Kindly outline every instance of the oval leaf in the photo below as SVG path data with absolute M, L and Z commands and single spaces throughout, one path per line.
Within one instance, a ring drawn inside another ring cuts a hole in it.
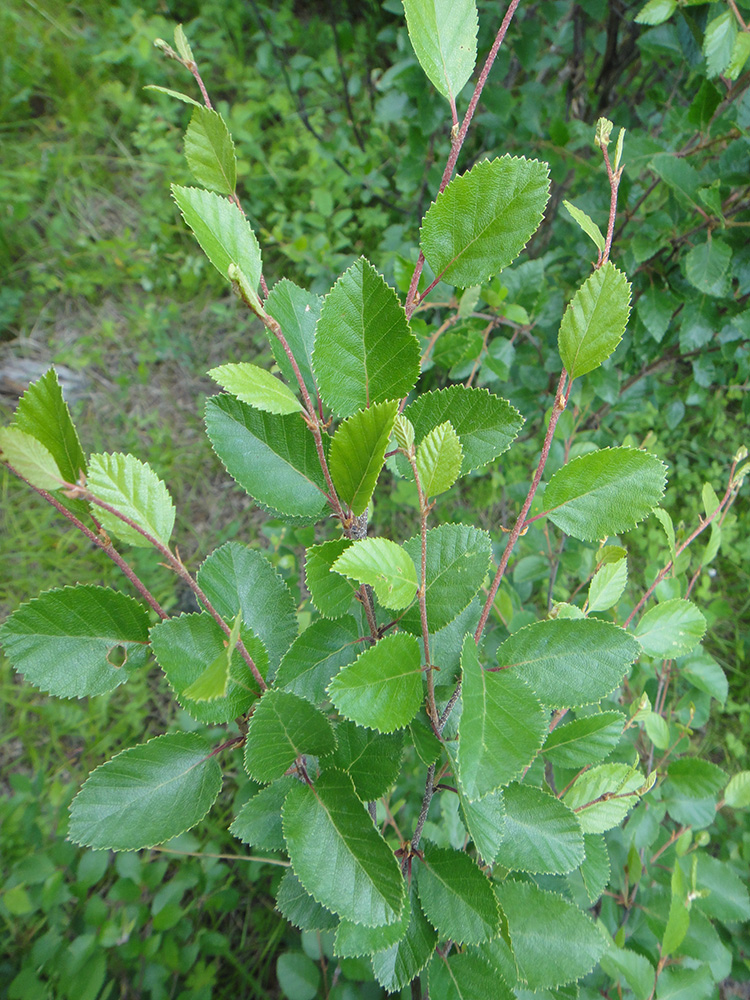
M 90 456 L 87 486 L 93 495 L 115 508 L 165 546 L 169 544 L 175 520 L 175 509 L 166 486 L 148 465 L 131 455 L 119 454 L 95 454 Z M 97 508 L 97 516 L 105 530 L 128 544 L 138 547 L 150 547 L 151 543 L 137 530 L 102 508 Z
M 438 91 L 446 98 L 455 100 L 473 72 L 477 53 L 478 18 L 475 0 L 405 0 L 404 8 L 409 36 L 416 55 L 425 73 Z
M 635 633 L 645 653 L 651 656 L 666 659 L 684 655 L 692 651 L 702 639 L 706 629 L 706 619 L 696 606 L 689 600 L 676 598 L 657 604 L 644 614 L 638 624 Z
M 288 690 L 317 704 L 326 699 L 326 687 L 341 668 L 354 661 L 362 648 L 357 623 L 353 617 L 347 616 L 338 621 L 316 620 L 293 642 L 282 661 L 276 677 L 277 686 Z
M 426 847 L 423 862 L 417 866 L 417 883 L 420 902 L 427 918 L 436 928 L 440 936 L 450 938 L 458 944 L 479 944 L 496 936 L 500 929 L 500 914 L 491 882 L 468 855 L 461 851 L 431 847 Z
M 426 497 L 434 497 L 448 490 L 454 484 L 460 473 L 463 457 L 462 447 L 457 434 L 448 421 L 433 429 L 422 441 L 416 453 L 416 463 L 422 489 Z
M 52 454 L 40 441 L 15 427 L 0 428 L 0 459 L 10 465 L 33 486 L 49 491 L 60 489 L 63 481 L 62 474 Z
M 317 398 L 317 390 L 312 369 L 312 356 L 315 339 L 315 331 L 322 305 L 322 298 L 299 287 L 287 279 L 282 279 L 273 286 L 264 304 L 265 311 L 278 322 L 312 399 Z M 276 362 L 288 384 L 296 387 L 296 374 L 289 358 L 279 340 L 269 334 L 269 339 Z
M 305 570 L 305 581 L 315 608 L 324 616 L 331 619 L 340 618 L 349 611 L 357 587 L 345 577 L 331 571 L 331 568 L 341 554 L 352 545 L 351 540 L 340 538 L 307 548 Z
M 571 380 L 594 370 L 614 352 L 622 337 L 629 317 L 631 290 L 626 277 L 610 261 L 594 271 L 577 291 L 564 313 L 559 332 L 558 345 L 561 358 Z
M 184 139 L 185 153 L 188 164 L 195 179 L 198 183 L 223 195 L 233 195 L 236 183 L 236 162 L 234 146 L 231 136 L 222 116 L 217 112 L 204 107 L 195 109 Z
M 403 547 L 392 541 L 384 538 L 368 538 L 355 542 L 344 551 L 332 565 L 332 571 L 373 587 L 378 601 L 385 607 L 396 610 L 407 607 L 414 599 L 417 586 L 417 577 L 414 563 Z
M 247 363 L 221 365 L 208 371 L 208 375 L 228 392 L 257 409 L 276 414 L 288 414 L 302 411 L 302 406 L 288 386 L 260 367 Z
M 548 760 L 556 766 L 573 769 L 599 762 L 609 755 L 619 742 L 627 720 L 621 712 L 611 711 L 583 717 L 567 724 L 556 727 L 548 736 L 543 751 Z
M 246 739 L 244 759 L 247 772 L 256 782 L 267 783 L 281 777 L 302 754 L 324 755 L 332 752 L 336 745 L 332 725 L 325 715 L 306 700 L 292 693 L 269 689 L 264 694 L 250 721 Z
M 564 874 L 579 866 L 585 858 L 583 834 L 574 813 L 555 797 L 535 787 L 512 783 L 504 790 L 505 812 L 505 836 L 494 860 L 507 869 L 533 873 Z
M 330 448 L 329 465 L 331 475 L 339 497 L 351 510 L 356 517 L 363 514 L 371 499 L 378 476 L 385 460 L 385 455 L 398 408 L 398 401 L 388 401 L 359 411 L 344 421 L 335 432 Z

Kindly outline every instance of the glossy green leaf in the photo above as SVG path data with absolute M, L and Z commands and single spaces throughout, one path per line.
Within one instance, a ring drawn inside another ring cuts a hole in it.
M 349 507 L 355 516 L 363 514 L 369 503 L 385 459 L 385 455 L 398 408 L 398 401 L 388 401 L 357 412 L 343 422 L 335 433 L 330 447 L 329 464 L 330 472 L 340 500 Z
M 366 808 L 357 796 L 350 776 L 341 771 L 332 769 L 321 772 L 313 788 L 301 785 L 291 788 L 283 807 L 283 830 L 293 868 L 304 888 L 320 903 L 346 919 L 369 926 L 398 922 L 404 904 L 405 886 L 397 860 L 373 823 Z
M 354 663 L 343 668 L 333 679 L 328 688 L 329 697 L 341 714 L 359 725 L 389 733 L 408 725 L 418 712 L 422 701 L 423 691 L 420 648 L 416 638 L 405 633 L 389 634 L 362 652 Z
M 426 497 L 434 497 L 448 490 L 454 484 L 460 473 L 463 457 L 463 452 L 459 438 L 449 422 L 445 422 L 428 433 L 420 443 L 416 456 L 416 463 L 421 486 Z
M 409 36 L 416 55 L 425 73 L 434 86 L 445 97 L 454 102 L 473 72 L 477 53 L 478 18 L 475 0 L 405 0 L 404 8 Z
M 543 751 L 546 758 L 556 766 L 573 769 L 599 762 L 609 755 L 619 742 L 622 735 L 626 719 L 621 712 L 609 711 L 583 717 L 555 728 L 548 736 Z
M 244 402 L 262 411 L 278 414 L 290 414 L 303 410 L 299 401 L 288 386 L 260 367 L 247 363 L 221 365 L 210 370 L 207 374 L 224 389 Z
M 429 995 L 440 1000 L 487 1000 L 490 980 L 492 1000 L 515 1000 L 515 995 L 502 979 L 494 977 L 491 967 L 480 955 L 470 952 L 454 953 L 446 957 L 437 953 L 432 960 L 429 969 Z
M 417 576 L 415 566 L 405 548 L 390 540 L 383 538 L 367 538 L 355 542 L 342 553 L 332 565 L 333 571 L 354 580 L 358 583 L 372 586 L 379 603 L 396 611 L 406 607 L 416 598 Z
M 364 647 L 359 640 L 359 630 L 356 622 L 350 615 L 337 621 L 321 620 L 314 621 L 294 642 L 282 660 L 276 679 L 276 685 L 305 698 L 315 705 L 326 699 L 326 689 L 329 683 L 342 667 L 353 662 Z
M 395 944 L 374 954 L 372 958 L 373 971 L 377 982 L 390 993 L 398 992 L 410 983 L 425 966 L 433 954 L 437 940 L 437 933 L 424 916 L 417 894 L 416 881 L 412 881 L 409 896 L 410 918 L 406 935 Z
M 635 22 L 641 24 L 652 26 L 661 24 L 670 18 L 677 6 L 677 0 L 648 0 L 635 17 Z
M 437 278 L 463 288 L 482 283 L 508 266 L 518 255 L 540 225 L 549 195 L 549 179 L 548 164 L 539 161 L 507 156 L 479 162 L 469 171 L 454 178 L 437 197 L 424 218 L 420 234 L 420 244 L 426 260 Z
M 262 269 L 261 252 L 257 239 L 242 211 L 233 203 L 218 194 L 191 187 L 184 187 L 173 184 L 170 189 L 187 225 L 191 228 L 199 244 L 208 258 L 226 280 L 230 264 L 235 264 L 246 277 L 253 289 L 257 290 Z
M 458 944 L 479 944 L 496 936 L 500 929 L 500 914 L 491 882 L 470 857 L 462 851 L 426 846 L 423 863 L 415 864 L 419 899 L 426 917 L 442 937 L 448 937 Z
M 639 771 L 623 763 L 601 764 L 580 775 L 563 798 L 563 802 L 574 811 L 585 833 L 602 833 L 619 824 L 638 801 L 638 790 L 644 786 L 644 777 Z
M 372 801 L 385 794 L 395 783 L 400 772 L 403 752 L 403 734 L 399 732 L 388 734 L 383 734 L 366 729 L 348 721 L 342 721 L 336 727 L 337 746 L 334 753 L 321 760 L 321 766 L 333 766 L 347 772 L 353 780 L 356 792 L 363 801 Z
M 299 415 L 292 414 L 284 416 L 261 412 L 230 396 L 222 395 L 208 399 L 206 406 L 206 426 L 213 448 L 229 473 L 255 500 L 284 514 L 314 518 L 321 513 L 325 503 L 324 491 L 325 482 L 312 436 Z
M 559 986 L 580 978 L 592 970 L 607 945 L 604 937 L 590 918 L 561 896 L 539 889 L 536 885 L 508 880 L 495 888 L 507 920 L 511 942 L 519 976 L 534 990 Z
M 417 446 L 435 428 L 448 421 L 459 437 L 463 452 L 461 475 L 485 466 L 509 448 L 523 424 L 523 417 L 509 402 L 484 390 L 455 385 L 442 390 L 423 393 L 405 409 L 404 415 L 413 424 Z M 403 475 L 408 475 L 409 465 L 403 457 L 399 457 L 398 465 Z
M 63 481 L 63 476 L 52 454 L 40 441 L 15 426 L 0 428 L 0 460 L 9 464 L 33 486 L 49 491 L 60 489 Z
M 317 391 L 312 368 L 312 356 L 315 340 L 315 332 L 323 301 L 321 297 L 304 290 L 286 278 L 275 284 L 264 304 L 265 311 L 278 322 L 288 346 L 295 360 L 311 398 L 316 399 Z M 269 334 L 269 338 L 274 357 L 287 383 L 297 389 L 296 374 L 287 353 L 277 338 Z
M 579 866 L 584 861 L 584 841 L 580 825 L 573 812 L 557 798 L 535 787 L 513 783 L 504 790 L 506 818 L 505 825 L 505 836 L 496 856 L 496 861 L 506 869 L 533 873 L 564 874 Z
M 491 552 L 491 540 L 486 531 L 461 524 L 446 524 L 427 531 L 426 564 L 426 600 L 428 628 L 431 633 L 440 630 L 468 606 L 481 587 L 489 567 Z M 415 565 L 418 579 L 421 584 L 421 536 L 415 536 L 404 543 L 404 549 Z M 421 623 L 419 607 L 415 605 L 400 620 L 401 627 L 421 636 Z
M 407 894 L 400 919 L 394 924 L 369 927 L 346 920 L 341 920 L 337 929 L 334 944 L 334 955 L 341 957 L 355 957 L 368 956 L 397 945 L 407 934 L 411 920 L 411 909 L 410 898 Z
M 640 653 L 640 646 L 632 636 L 616 625 L 593 619 L 554 619 L 537 622 L 513 633 L 497 650 L 499 668 L 508 669 L 525 680 L 543 703 L 551 707 L 574 707 L 598 701 L 619 686 L 625 673 Z
M 306 582 L 313 604 L 321 614 L 330 619 L 340 618 L 349 611 L 357 586 L 345 577 L 330 569 L 341 554 L 352 545 L 352 541 L 343 538 L 331 540 L 307 549 L 305 566 Z
M 244 804 L 229 828 L 229 832 L 244 843 L 259 849 L 280 851 L 285 849 L 281 819 L 281 811 L 288 791 L 299 779 L 291 775 L 283 777 L 261 789 Z
M 547 725 L 546 716 L 533 693 L 523 680 L 507 671 L 486 671 L 479 662 L 472 634 L 464 640 L 461 662 L 463 676 L 462 697 L 463 707 L 459 725 L 458 775 L 462 787 L 470 802 L 479 799 L 515 779 L 531 761 L 542 744 Z
M 600 539 L 632 529 L 657 506 L 664 492 L 666 473 L 665 465 L 654 456 L 635 448 L 619 447 L 604 449 L 583 455 L 570 462 L 553 475 L 544 493 L 543 502 L 549 519 L 568 535 L 584 540 Z
M 32 685 L 55 696 L 68 698 L 98 695 L 112 690 L 127 680 L 134 671 L 144 666 L 147 660 L 149 617 L 146 609 L 130 597 L 106 588 L 88 585 L 79 585 L 46 592 L 19 607 L 0 627 L 0 643 L 12 666 Z
M 564 313 L 559 332 L 558 343 L 561 358 L 571 380 L 594 370 L 613 353 L 620 341 L 627 325 L 630 309 L 630 285 L 625 276 L 610 261 L 594 271 L 577 291 Z
M 281 777 L 302 754 L 322 755 L 333 752 L 336 744 L 332 725 L 325 715 L 303 698 L 289 692 L 269 689 L 264 694 L 250 721 L 246 738 L 244 759 L 247 772 L 255 781 L 268 782 Z
M 289 869 L 285 872 L 277 890 L 276 901 L 277 908 L 284 918 L 299 929 L 309 931 L 323 931 L 335 929 L 339 922 L 338 917 L 320 904 L 307 893 L 293 870 Z
M 727 805 L 733 808 L 744 808 L 750 805 L 750 771 L 745 770 L 734 775 L 730 780 L 725 789 L 724 798 Z
M 732 251 L 729 245 L 718 239 L 714 238 L 709 242 L 694 246 L 684 258 L 685 275 L 690 283 L 701 292 L 716 297 L 724 294 L 725 282 L 731 259 Z
M 647 655 L 662 658 L 672 658 L 689 653 L 699 644 L 706 630 L 706 621 L 703 615 L 690 600 L 676 598 L 657 604 L 642 616 L 635 631 L 637 637 Z
M 613 607 L 620 598 L 627 584 L 627 559 L 621 560 L 604 564 L 598 569 L 591 582 L 588 593 L 588 612 L 605 611 Z
M 186 158 L 192 174 L 198 183 L 222 195 L 233 195 L 236 184 L 236 162 L 234 144 L 224 119 L 217 111 L 203 107 L 194 109 L 190 124 L 186 132 L 184 141 Z
M 106 502 L 147 532 L 163 545 L 168 546 L 175 520 L 175 509 L 166 486 L 147 464 L 130 455 L 120 454 L 95 454 L 90 456 L 87 483 L 88 489 L 99 499 Z M 139 532 L 103 508 L 97 508 L 96 516 L 107 532 L 128 544 L 140 547 L 150 547 L 151 543 Z
M 594 243 L 599 251 L 603 252 L 606 244 L 605 239 L 598 225 L 584 212 L 568 201 L 563 199 L 563 204 L 569 214 L 582 230 Z
M 89 776 L 71 805 L 68 837 L 75 843 L 97 849 L 134 850 L 155 846 L 191 828 L 205 816 L 219 793 L 222 782 L 222 773 L 217 758 L 210 756 L 211 746 L 195 733 L 173 733 L 160 736 L 145 743 L 125 750 L 99 767 Z
M 217 661 L 227 663 L 226 635 L 210 615 L 204 612 L 181 615 L 161 622 L 151 628 L 151 641 L 154 654 L 180 704 L 198 721 L 206 723 L 227 723 L 245 713 L 258 696 L 258 686 L 248 666 L 238 651 L 234 649 L 226 678 L 226 693 L 209 700 L 196 697 L 195 685 L 210 667 Z M 261 641 L 254 636 L 251 630 L 246 627 L 241 630 L 243 642 L 261 673 L 267 672 L 267 657 Z M 199 685 L 197 695 L 203 693 Z
M 418 341 L 410 329 L 403 309 L 394 291 L 367 260 L 360 257 L 338 280 L 324 301 L 317 327 L 313 358 L 314 370 L 323 400 L 338 416 L 345 417 L 373 404 L 403 397 L 414 387 L 419 374 L 420 351 Z

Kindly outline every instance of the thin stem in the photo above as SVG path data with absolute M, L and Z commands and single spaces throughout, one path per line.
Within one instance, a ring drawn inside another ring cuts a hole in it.
M 618 190 L 623 168 L 621 166 L 617 171 L 613 171 L 609 158 L 607 147 L 604 143 L 601 147 L 604 161 L 606 168 L 611 190 L 609 219 L 605 247 L 600 259 L 597 263 L 597 267 L 601 267 L 608 262 L 612 245 L 616 215 Z
M 290 867 L 291 863 L 286 860 L 250 855 L 245 856 L 241 855 L 185 851 L 177 850 L 159 845 L 156 845 L 149 850 L 180 856 L 188 856 L 200 858 L 209 858 L 236 861 L 255 862 L 266 863 L 286 867 Z
M 417 850 L 419 844 L 431 801 L 434 793 L 434 786 L 435 764 L 431 764 L 428 770 L 424 794 L 420 813 L 411 842 L 411 848 L 412 852 Z

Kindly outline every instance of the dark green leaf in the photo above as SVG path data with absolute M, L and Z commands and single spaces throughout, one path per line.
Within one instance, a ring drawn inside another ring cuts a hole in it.
M 312 623 L 294 642 L 282 660 L 276 679 L 276 685 L 307 699 L 315 705 L 326 699 L 326 689 L 329 683 L 342 667 L 353 662 L 363 647 L 359 639 L 359 630 L 356 622 L 350 615 L 338 621 L 318 620 Z
M 689 251 L 684 260 L 685 274 L 689 282 L 701 292 L 713 296 L 720 296 L 725 294 L 725 279 L 729 266 L 732 254 L 731 248 L 725 243 L 718 239 L 714 239 L 709 242 L 695 246 Z
M 230 134 L 222 116 L 216 111 L 202 107 L 195 109 L 184 139 L 186 159 L 195 179 L 198 183 L 223 195 L 233 195 L 236 183 L 236 163 L 234 145 Z
M 276 968 L 276 973 L 280 987 L 284 996 L 291 1000 L 313 1000 L 317 996 L 320 985 L 321 975 L 319 967 L 305 954 L 297 952 L 285 952 L 277 957 Z
M 515 1000 L 515 995 L 503 981 L 494 976 L 491 968 L 480 955 L 468 952 L 450 954 L 448 958 L 438 953 L 432 960 L 429 970 L 429 994 L 437 1000 L 487 1000 L 490 987 L 493 1000 Z
M 309 895 L 302 886 L 294 871 L 290 869 L 285 872 L 278 889 L 276 899 L 277 908 L 285 918 L 289 922 L 299 929 L 307 931 L 324 931 L 334 929 L 338 924 L 338 918 Z
M 599 762 L 609 755 L 620 740 L 626 720 L 624 715 L 614 710 L 583 717 L 569 723 L 557 727 L 549 734 L 543 749 L 544 756 L 556 766 L 573 769 Z
M 342 721 L 336 727 L 337 748 L 333 754 L 321 761 L 321 766 L 332 766 L 348 772 L 353 781 L 357 794 L 364 801 L 372 801 L 385 794 L 395 784 L 401 768 L 403 741 L 403 733 L 382 734 L 360 727 L 349 721 Z
M 662 787 L 662 797 L 672 818 L 677 822 L 699 829 L 711 823 L 715 817 L 717 796 L 727 783 L 727 774 L 722 769 L 708 761 L 690 757 L 686 757 L 670 762 L 668 769 L 668 776 Z
M 427 963 L 434 952 L 437 941 L 437 934 L 423 914 L 416 891 L 416 882 L 412 881 L 409 897 L 410 919 L 406 935 L 395 944 L 371 956 L 375 979 L 390 993 L 398 992 L 408 985 Z
M 500 915 L 491 882 L 468 855 L 461 851 L 427 846 L 425 850 L 423 864 L 415 864 L 420 902 L 427 918 L 436 928 L 440 936 L 450 938 L 457 943 L 479 944 L 497 935 L 500 929 Z
M 331 571 L 332 566 L 343 552 L 351 546 L 352 541 L 342 538 L 328 541 L 316 546 L 311 546 L 307 549 L 305 570 L 307 587 L 314 605 L 321 614 L 330 619 L 340 618 L 349 611 L 357 588 L 355 584 L 343 576 Z
M 571 380 L 594 370 L 613 353 L 620 341 L 627 325 L 630 309 L 630 286 L 625 276 L 610 261 L 594 271 L 577 291 L 564 313 L 559 332 L 558 343 L 561 358 Z
M 647 1000 L 651 997 L 656 979 L 655 969 L 649 960 L 645 956 L 626 948 L 622 948 L 612 945 L 608 951 L 601 957 L 601 965 L 604 972 L 616 981 L 621 980 L 632 990 L 636 1000 Z
M 244 804 L 229 828 L 229 832 L 244 843 L 254 847 L 267 850 L 280 851 L 285 849 L 281 819 L 281 812 L 287 793 L 297 780 L 294 776 L 285 776 L 263 788 Z
M 333 752 L 336 744 L 332 726 L 327 717 L 306 700 L 292 693 L 269 689 L 264 694 L 250 721 L 245 746 L 245 766 L 252 779 L 261 782 L 269 782 L 282 776 L 302 754 L 324 755 Z
M 704 896 L 693 903 L 708 916 L 716 918 L 725 924 L 740 923 L 750 920 L 750 899 L 747 888 L 742 878 L 733 869 L 729 863 L 700 852 L 697 863 L 697 890 L 708 890 Z M 691 855 L 687 855 L 678 862 L 683 866 L 686 877 L 690 878 Z M 746 869 L 743 865 L 741 869 L 744 876 Z
M 330 449 L 329 465 L 332 478 L 340 499 L 358 516 L 366 510 L 385 459 L 385 455 L 398 408 L 397 400 L 373 405 L 369 409 L 358 411 L 341 424 L 334 435 Z
M 584 841 L 580 825 L 573 812 L 555 797 L 537 788 L 513 783 L 504 790 L 506 819 L 505 836 L 496 856 L 496 861 L 506 869 L 535 873 L 564 874 L 579 866 L 584 861 Z
M 322 298 L 304 290 L 287 279 L 283 279 L 274 285 L 264 305 L 266 312 L 278 322 L 288 346 L 296 362 L 311 398 L 316 399 L 317 391 L 312 369 L 312 356 L 315 340 L 315 331 L 322 304 Z M 297 383 L 295 372 L 286 352 L 276 337 L 271 336 L 270 340 L 275 359 L 287 383 L 296 387 Z

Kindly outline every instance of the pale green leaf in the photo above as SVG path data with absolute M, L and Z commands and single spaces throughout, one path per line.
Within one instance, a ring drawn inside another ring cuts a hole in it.
M 505 810 L 505 835 L 495 859 L 505 869 L 535 873 L 564 874 L 579 866 L 584 860 L 584 842 L 580 824 L 572 811 L 554 796 L 535 787 L 513 783 L 504 790 Z
M 312 368 L 312 356 L 315 340 L 315 332 L 322 305 L 322 298 L 299 287 L 287 279 L 283 279 L 275 284 L 264 304 L 265 311 L 278 322 L 288 346 L 295 360 L 311 398 L 316 399 L 317 391 Z M 297 388 L 296 375 L 288 355 L 277 338 L 269 333 L 270 344 L 277 364 L 288 384 Z
M 183 28 L 181 24 L 176 24 L 174 30 L 174 34 L 175 46 L 179 55 L 187 62 L 195 62 L 192 50 L 188 42 Z
M 669 727 L 665 719 L 657 713 L 652 712 L 647 714 L 643 720 L 644 728 L 649 738 L 656 748 L 664 750 L 668 747 L 670 742 Z
M 543 751 L 548 760 L 556 766 L 573 769 L 599 762 L 609 755 L 620 740 L 626 720 L 622 712 L 610 711 L 583 717 L 555 728 L 547 738 Z
M 455 100 L 472 74 L 476 60 L 478 19 L 475 0 L 404 0 L 404 8 L 409 36 L 416 55 L 426 75 L 441 94 L 450 100 Z
M 339 922 L 338 917 L 320 904 L 306 892 L 293 870 L 288 869 L 284 874 L 277 891 L 276 900 L 277 908 L 287 921 L 297 928 L 307 931 L 323 931 L 335 929 Z
M 728 681 L 724 671 L 714 658 L 700 647 L 686 657 L 681 659 L 678 665 L 681 675 L 686 679 L 696 688 L 709 694 L 723 705 L 726 701 L 728 694 Z
M 339 416 L 346 417 L 375 403 L 403 397 L 414 387 L 420 371 L 420 350 L 418 341 L 411 331 L 404 311 L 394 291 L 365 258 L 359 258 L 338 280 L 324 301 L 317 327 L 313 358 L 314 370 L 323 400 Z
M 332 752 L 336 745 L 332 725 L 326 716 L 306 700 L 289 692 L 270 689 L 265 692 L 250 721 L 245 744 L 244 762 L 249 775 L 258 782 L 270 782 L 282 776 L 302 754 L 323 755 Z
M 239 611 L 232 626 L 230 636 L 224 647 L 199 677 L 186 688 L 184 692 L 185 697 L 197 701 L 209 701 L 225 697 L 228 691 L 232 656 L 235 650 L 240 637 L 241 615 Z
M 392 924 L 370 927 L 342 919 L 337 929 L 334 941 L 334 954 L 339 957 L 352 957 L 369 956 L 397 945 L 407 934 L 411 920 L 411 908 L 410 898 L 407 894 L 400 920 Z
M 414 600 L 417 586 L 417 577 L 414 563 L 403 547 L 386 538 L 368 538 L 355 542 L 340 555 L 332 565 L 333 571 L 363 584 L 371 585 L 379 602 L 385 607 L 395 610 L 404 609 Z
M 625 330 L 630 312 L 630 285 L 625 276 L 610 261 L 594 271 L 577 291 L 564 313 L 559 332 L 558 343 L 561 358 L 571 380 L 598 368 L 604 360 L 612 354 L 619 343 Z
M 594 243 L 600 252 L 603 252 L 606 244 L 605 239 L 598 225 L 584 212 L 568 201 L 563 199 L 563 204 L 570 215 L 582 230 Z M 667 2 L 676 2 L 676 0 L 667 0 Z
M 173 733 L 160 736 L 145 743 L 122 751 L 91 774 L 71 804 L 68 837 L 75 843 L 96 849 L 135 850 L 155 846 L 191 828 L 205 816 L 219 793 L 222 782 L 222 773 L 217 759 L 211 755 L 211 746 L 195 733 Z
M 689 653 L 699 644 L 706 630 L 706 620 L 696 606 L 689 600 L 677 598 L 657 604 L 642 616 L 635 631 L 637 637 L 647 655 L 662 658 L 672 658 Z
M 364 801 L 373 801 L 386 793 L 395 783 L 400 772 L 403 752 L 403 732 L 384 734 L 360 727 L 349 721 L 341 721 L 336 726 L 337 747 L 334 753 L 319 761 L 322 767 L 336 767 L 347 772 L 353 780 L 357 794 Z
M 337 573 L 332 572 L 331 568 L 341 554 L 351 546 L 352 541 L 342 538 L 331 540 L 307 549 L 305 566 L 306 584 L 315 607 L 325 617 L 333 619 L 339 618 L 346 614 L 350 609 L 356 588 L 355 584 Z
M 438 848 L 429 846 L 425 848 L 423 864 L 414 863 L 417 873 L 417 883 L 420 902 L 427 919 L 436 927 L 440 936 L 450 938 L 458 944 L 479 944 L 496 936 L 500 929 L 500 914 L 491 882 L 466 853 L 448 848 Z
M 588 593 L 588 612 L 605 611 L 613 607 L 621 596 L 627 583 L 627 559 L 622 559 L 617 562 L 606 563 L 598 569 L 591 582 Z
M 229 829 L 230 833 L 246 844 L 264 850 L 281 851 L 285 849 L 281 819 L 281 811 L 288 791 L 298 779 L 291 775 L 282 778 L 261 789 L 243 805 Z
M 676 560 L 676 543 L 674 527 L 671 517 L 665 509 L 657 507 L 652 512 L 661 525 L 665 533 L 670 554 L 672 561 Z
M 365 806 L 357 797 L 352 780 L 346 773 L 333 769 L 322 771 L 313 788 L 297 784 L 288 794 L 283 809 L 283 829 L 292 866 L 304 888 L 320 903 L 346 919 L 369 927 L 397 922 L 400 918 L 405 895 L 405 886 L 398 863 L 392 851 L 374 825 Z
M 670 18 L 677 6 L 677 0 L 648 0 L 635 17 L 635 22 L 641 24 L 652 26 L 661 24 Z
M 217 111 L 203 107 L 195 109 L 184 139 L 185 153 L 189 168 L 198 183 L 222 195 L 232 196 L 236 185 L 236 162 L 234 144 L 224 119 Z
M 444 422 L 428 433 L 420 443 L 416 456 L 416 463 L 422 489 L 426 497 L 434 497 L 448 490 L 459 476 L 463 459 L 463 452 L 459 438 L 449 422 Z
M 63 482 L 63 476 L 51 452 L 36 438 L 12 425 L 11 427 L 0 428 L 0 460 L 9 464 L 33 486 L 49 491 L 60 489 Z
M 394 423 L 394 436 L 399 447 L 410 453 L 410 451 L 415 442 L 415 432 L 410 420 L 402 414 L 398 414 Z
M 402 728 L 410 723 L 420 708 L 423 693 L 420 648 L 416 638 L 406 633 L 397 633 L 385 636 L 376 644 L 365 649 L 354 663 L 343 668 L 333 679 L 328 688 L 328 694 L 333 704 L 342 715 L 360 725 L 386 733 Z
M 420 237 L 422 252 L 437 278 L 463 288 L 482 283 L 508 266 L 518 255 L 539 226 L 549 197 L 549 165 L 540 161 L 507 155 L 490 161 L 481 161 L 469 171 L 453 179 L 439 195 L 424 217 Z
M 425 918 L 417 896 L 416 880 L 412 880 L 409 896 L 410 918 L 406 935 L 393 945 L 372 955 L 373 972 L 378 983 L 390 993 L 398 992 L 410 983 L 424 967 L 434 953 L 438 934 Z
M 203 108 L 204 106 L 189 96 L 171 89 L 156 85 L 151 84 L 146 86 L 142 89 L 157 91 L 165 94 L 184 103 L 191 105 L 197 108 Z
M 369 409 L 359 411 L 348 418 L 338 427 L 331 443 L 329 459 L 330 472 L 340 500 L 349 507 L 355 516 L 360 516 L 367 509 L 383 464 L 394 421 L 398 411 L 398 402 L 394 400 L 372 405 Z
M 725 77 L 729 80 L 736 80 L 742 71 L 750 55 L 750 33 L 743 31 L 737 34 L 733 46 L 730 61 L 724 73 Z
M 687 885 L 681 868 L 678 864 L 673 867 L 671 882 L 672 892 L 669 911 L 665 929 L 661 944 L 660 953 L 666 956 L 672 954 L 678 949 L 688 930 L 690 919 L 690 904 L 687 898 Z
M 602 833 L 619 824 L 638 801 L 638 790 L 644 786 L 644 776 L 634 768 L 622 763 L 600 765 L 581 774 L 563 798 L 563 802 L 576 813 L 584 833 Z
M 657 506 L 664 492 L 666 469 L 663 463 L 654 456 L 635 448 L 619 447 L 604 449 L 583 455 L 570 462 L 553 475 L 544 493 L 543 502 L 549 519 L 565 533 L 583 540 L 600 539 L 632 529 Z
M 175 520 L 175 509 L 166 486 L 148 465 L 131 455 L 118 454 L 95 454 L 90 456 L 87 486 L 93 495 L 113 507 L 155 538 L 164 546 L 168 546 Z M 151 543 L 138 531 L 105 509 L 98 507 L 96 511 L 97 518 L 108 533 L 131 545 L 139 547 L 150 547 Z
M 228 392 L 257 409 L 276 414 L 289 414 L 301 411 L 303 407 L 288 386 L 260 367 L 247 363 L 221 365 L 208 371 L 208 375 Z
M 727 10 L 707 23 L 705 30 L 703 46 L 703 51 L 706 58 L 706 70 L 709 78 L 717 76 L 727 68 L 731 60 L 738 28 L 734 14 L 731 10 Z
M 353 662 L 363 647 L 359 637 L 359 630 L 354 618 L 347 616 L 337 621 L 321 620 L 314 621 L 293 643 L 282 660 L 276 678 L 276 685 L 307 699 L 315 705 L 326 699 L 326 689 L 329 683 L 342 667 Z
M 724 793 L 724 797 L 726 804 L 734 808 L 743 808 L 750 805 L 750 771 L 745 770 L 740 772 L 732 777 L 727 785 Z

